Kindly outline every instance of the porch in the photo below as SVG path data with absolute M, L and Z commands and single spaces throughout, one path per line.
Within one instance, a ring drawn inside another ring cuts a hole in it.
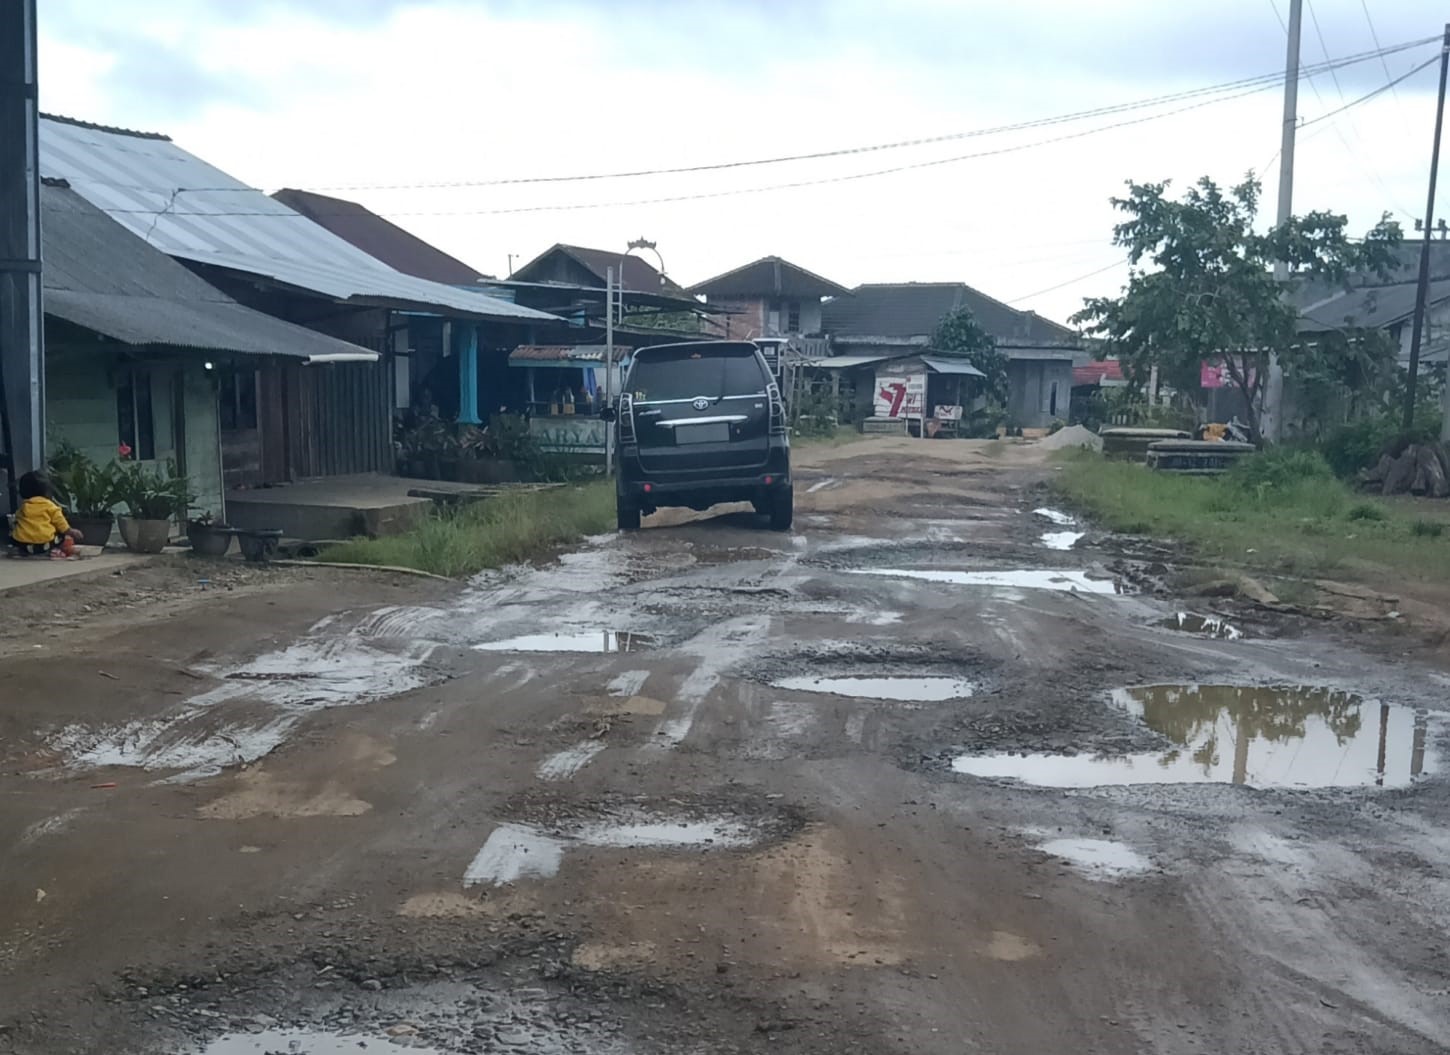
M 343 539 L 360 536 L 376 537 L 403 533 L 424 520 L 434 505 L 479 501 L 508 491 L 539 486 L 526 484 L 482 485 L 364 473 L 328 477 L 266 487 L 235 489 L 227 493 L 226 515 L 229 525 L 246 530 L 280 529 L 286 539 L 313 541 Z

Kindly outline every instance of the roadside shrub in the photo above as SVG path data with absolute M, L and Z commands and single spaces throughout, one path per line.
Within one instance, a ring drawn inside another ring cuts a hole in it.
M 1380 506 L 1371 502 L 1360 502 L 1351 507 L 1346 514 L 1347 519 L 1361 521 L 1373 521 L 1380 522 L 1387 519 L 1387 512 Z
M 1420 412 L 1410 430 L 1403 430 L 1398 414 L 1381 415 L 1347 424 L 1331 432 L 1318 448 L 1336 475 L 1344 479 L 1374 466 L 1383 454 L 1397 456 L 1413 444 L 1437 441 L 1440 433 L 1440 417 Z
M 1256 489 L 1266 486 L 1280 488 L 1296 485 L 1307 480 L 1327 480 L 1334 474 L 1323 456 L 1313 450 L 1275 447 L 1239 460 L 1225 476 L 1230 484 L 1247 489 Z
M 1412 534 L 1417 537 L 1438 538 L 1443 535 L 1446 526 L 1441 522 L 1432 520 L 1420 519 L 1413 522 L 1411 529 Z

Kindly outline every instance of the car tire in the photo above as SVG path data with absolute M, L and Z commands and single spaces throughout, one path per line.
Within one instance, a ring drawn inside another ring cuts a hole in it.
M 787 487 L 770 495 L 769 523 L 771 530 L 784 532 L 791 529 L 793 522 L 793 487 Z
M 622 498 L 617 498 L 617 520 L 618 530 L 623 532 L 640 530 L 641 525 L 641 511 L 639 507 L 631 504 Z

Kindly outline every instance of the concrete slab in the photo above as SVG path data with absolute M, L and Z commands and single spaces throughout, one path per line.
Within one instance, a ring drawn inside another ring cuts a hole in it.
M 156 558 L 151 556 L 110 549 L 102 551 L 94 547 L 81 547 L 82 555 L 74 559 L 56 560 L 37 558 L 0 558 L 0 592 L 22 589 L 46 582 L 80 575 L 107 573 Z
M 280 528 L 286 538 L 304 540 L 342 539 L 362 535 L 372 537 L 399 534 L 420 523 L 438 500 L 477 500 L 499 493 L 500 487 L 370 474 L 359 474 L 304 481 L 291 484 L 228 492 L 226 509 L 230 525 L 249 530 Z

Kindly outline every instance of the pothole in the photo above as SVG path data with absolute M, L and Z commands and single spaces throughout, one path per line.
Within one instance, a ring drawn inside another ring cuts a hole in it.
M 1070 550 L 1085 536 L 1085 532 L 1075 531 L 1044 532 L 1040 537 L 1044 545 L 1049 549 L 1060 551 Z
M 477 643 L 472 648 L 481 651 L 506 652 L 540 652 L 612 654 L 637 652 L 654 648 L 658 643 L 654 635 L 606 629 L 591 630 L 573 630 L 522 635 L 497 641 Z
M 1222 640 L 1239 640 L 1244 636 L 1239 629 L 1222 618 L 1183 612 L 1178 612 L 1157 622 L 1156 625 L 1169 629 Z
M 1146 784 L 1228 783 L 1258 787 L 1301 788 L 1356 787 L 1404 787 L 1437 770 L 1438 760 L 1429 741 L 1429 712 L 1360 698 L 1355 694 L 1326 688 L 1294 686 L 1160 685 L 1117 690 L 1112 702 L 1171 743 L 1167 750 L 1121 755 L 1012 754 L 958 755 L 951 764 L 955 772 L 981 777 L 1012 779 L 1039 786 L 1076 787 Z
M 785 690 L 828 694 L 859 699 L 873 699 L 896 702 L 938 702 L 971 697 L 975 689 L 974 683 L 960 678 L 944 676 L 868 676 L 856 675 L 833 677 L 800 675 L 776 679 L 771 685 Z
M 1086 878 L 1096 881 L 1112 881 L 1150 872 L 1153 866 L 1150 860 L 1126 844 L 1119 841 L 1095 838 L 1058 837 L 1035 843 L 1035 849 L 1050 856 L 1062 859 L 1075 871 Z M 1027 833 L 1041 835 L 1040 831 Z
M 1044 507 L 1033 510 L 1034 515 L 1039 517 L 1059 526 L 1071 526 L 1077 523 L 1075 518 L 1063 512 Z
M 975 571 L 960 571 L 899 568 L 849 569 L 848 574 L 883 576 L 957 585 L 970 586 L 1049 590 L 1111 595 L 1122 592 L 1122 587 L 1113 579 L 1091 579 L 1085 571 L 1068 570 L 1006 569 Z

